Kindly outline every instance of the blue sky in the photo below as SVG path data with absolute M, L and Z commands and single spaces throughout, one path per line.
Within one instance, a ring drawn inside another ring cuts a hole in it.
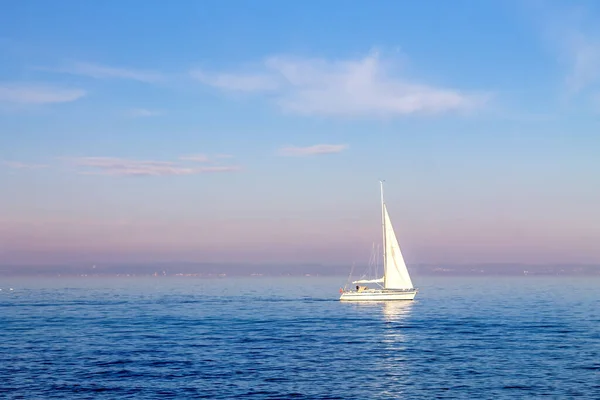
M 3 6 L 0 21 L 0 182 L 0 258 L 15 263 L 80 261 L 159 260 L 350 263 L 367 261 L 372 242 L 379 240 L 378 179 L 386 179 L 388 206 L 409 263 L 550 262 L 600 263 L 600 184 L 600 23 L 600 4 L 593 1 L 487 1 L 357 2 L 205 1 L 51 2 L 22 0 Z

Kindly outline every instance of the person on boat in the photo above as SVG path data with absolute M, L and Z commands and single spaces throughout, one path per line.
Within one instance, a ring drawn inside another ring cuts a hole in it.
M 356 287 L 357 292 L 358 291 L 359 291 L 360 286 L 358 284 Z

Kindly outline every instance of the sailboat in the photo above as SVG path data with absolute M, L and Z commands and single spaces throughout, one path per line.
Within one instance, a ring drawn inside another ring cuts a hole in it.
M 383 273 L 383 277 L 372 279 L 363 279 L 352 282 L 358 286 L 348 289 L 340 289 L 341 292 L 340 301 L 384 301 L 413 300 L 418 290 L 414 287 L 403 257 L 386 207 L 383 194 L 383 181 L 380 181 L 383 237 L 383 260 L 384 264 Z M 376 288 L 360 285 L 362 284 L 376 284 Z

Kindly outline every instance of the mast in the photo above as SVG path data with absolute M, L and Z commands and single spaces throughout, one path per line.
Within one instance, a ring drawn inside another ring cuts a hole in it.
M 381 201 L 382 224 L 382 237 L 383 243 L 382 241 L 383 257 L 383 270 L 384 288 L 386 285 L 386 266 L 387 262 L 386 257 L 386 238 L 385 215 L 384 203 L 383 186 L 383 182 L 385 181 L 380 181 Z

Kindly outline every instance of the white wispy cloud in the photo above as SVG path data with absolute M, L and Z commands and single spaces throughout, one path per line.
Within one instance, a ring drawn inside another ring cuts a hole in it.
M 280 87 L 280 83 L 277 78 L 271 75 L 264 73 L 253 74 L 249 73 L 233 74 L 235 73 L 208 73 L 198 69 L 190 72 L 191 77 L 202 83 L 222 89 L 227 90 L 249 92 L 278 90 Z
M 241 92 L 268 93 L 284 111 L 301 114 L 390 116 L 422 113 L 431 114 L 444 112 L 472 110 L 486 103 L 489 96 L 485 94 L 467 93 L 459 90 L 428 85 L 401 78 L 394 74 L 394 64 L 383 62 L 378 53 L 372 53 L 362 58 L 346 60 L 305 59 L 296 57 L 276 56 L 266 58 L 258 71 L 237 73 L 227 72 L 210 73 L 202 70 L 191 71 L 191 76 L 204 84 L 228 91 Z
M 569 94 L 574 95 L 600 84 L 600 27 L 592 13 L 580 5 L 571 4 L 564 6 L 543 2 L 535 4 L 532 10 L 536 20 L 540 27 L 542 34 L 550 48 L 556 53 L 558 60 L 566 67 L 565 78 L 565 85 Z
M 227 172 L 231 172 L 240 170 L 239 166 L 214 166 L 192 167 L 187 166 L 171 161 L 157 161 L 139 160 L 111 157 L 79 157 L 71 160 L 75 165 L 85 168 L 79 172 L 85 174 L 94 174 L 124 176 L 158 176 L 181 175 L 189 175 L 206 173 Z
M 160 111 L 156 110 L 151 110 L 143 108 L 133 108 L 135 109 L 128 110 L 127 115 L 134 118 L 140 118 L 158 116 L 164 114 Z
M 164 80 L 165 76 L 159 72 L 122 67 L 117 67 L 91 63 L 83 62 L 76 62 L 57 68 L 45 67 L 36 69 L 82 76 L 98 79 L 119 79 L 134 80 L 147 83 L 156 83 Z
M 210 160 L 210 159 L 207 155 L 201 154 L 197 154 L 193 155 L 188 155 L 180 156 L 179 159 L 183 161 L 187 161 L 200 162 L 202 163 L 211 161 Z
M 202 167 L 193 169 L 198 173 L 202 173 L 221 172 L 232 172 L 239 171 L 242 169 L 238 166 L 204 166 Z
M 188 161 L 200 163 L 216 162 L 217 160 L 224 159 L 229 159 L 235 157 L 230 154 L 216 154 L 211 156 L 204 154 L 191 154 L 189 155 L 183 155 L 179 157 L 179 160 L 184 161 Z
M 37 169 L 41 169 L 48 168 L 48 165 L 38 164 L 33 164 L 14 161 L 4 161 L 3 164 L 12 169 L 26 169 L 30 170 Z
M 278 154 L 284 156 L 304 156 L 317 155 L 339 153 L 347 149 L 349 145 L 343 144 L 318 144 L 313 146 L 302 147 L 290 146 L 284 147 L 278 150 Z
M 570 91 L 576 93 L 592 85 L 596 85 L 600 79 L 600 37 L 595 40 L 583 36 L 579 36 L 572 41 L 569 51 L 571 52 L 571 69 L 566 79 L 568 87 Z
M 29 85 L 10 83 L 0 83 L 0 103 L 23 104 L 46 104 L 72 102 L 81 98 L 86 95 L 86 91 L 79 89 L 73 89 L 42 85 Z

